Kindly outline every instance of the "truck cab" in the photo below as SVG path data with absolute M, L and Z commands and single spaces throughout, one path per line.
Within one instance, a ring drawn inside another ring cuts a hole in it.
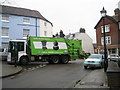
M 26 40 L 11 40 L 10 42 L 9 40 L 8 53 L 7 62 L 10 63 L 15 63 L 15 60 L 17 63 L 20 62 L 20 58 L 23 56 L 24 56 L 28 55 L 26 53 Z

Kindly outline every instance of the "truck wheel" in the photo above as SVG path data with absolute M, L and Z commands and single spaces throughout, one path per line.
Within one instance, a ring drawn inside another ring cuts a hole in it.
M 58 64 L 59 62 L 60 61 L 58 56 L 51 56 L 51 61 L 50 62 L 54 64 Z
M 28 58 L 26 57 L 21 57 L 20 62 L 21 65 L 27 65 L 28 63 Z
M 69 57 L 67 56 L 62 56 L 62 60 L 60 61 L 64 64 L 67 64 L 69 61 Z

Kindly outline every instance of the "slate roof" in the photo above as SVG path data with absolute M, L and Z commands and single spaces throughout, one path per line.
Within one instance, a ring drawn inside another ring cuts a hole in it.
M 2 11 L 0 11 L 0 13 L 5 14 L 15 15 L 20 16 L 24 16 L 38 18 L 44 20 L 48 22 L 53 26 L 53 24 L 41 15 L 40 12 L 39 12 L 35 10 L 33 10 L 22 8 L 9 6 L 0 5 L 0 10 L 2 7 Z

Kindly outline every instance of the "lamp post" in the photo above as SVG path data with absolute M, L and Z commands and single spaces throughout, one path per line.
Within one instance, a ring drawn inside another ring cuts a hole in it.
M 106 40 L 105 36 L 106 38 L 105 27 L 105 19 L 107 11 L 104 9 L 104 6 L 103 8 L 100 12 L 102 16 L 103 20 L 103 28 L 104 40 L 104 72 L 106 72 L 108 65 L 107 55 L 106 44 Z

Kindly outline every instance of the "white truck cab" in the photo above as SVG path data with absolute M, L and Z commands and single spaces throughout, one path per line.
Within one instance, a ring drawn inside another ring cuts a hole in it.
M 16 59 L 17 62 L 19 62 L 21 57 L 25 55 L 26 55 L 26 40 L 11 40 L 9 43 L 8 49 L 8 53 L 7 62 L 10 63 L 14 63 Z M 16 53 L 16 51 L 17 51 L 17 52 Z

